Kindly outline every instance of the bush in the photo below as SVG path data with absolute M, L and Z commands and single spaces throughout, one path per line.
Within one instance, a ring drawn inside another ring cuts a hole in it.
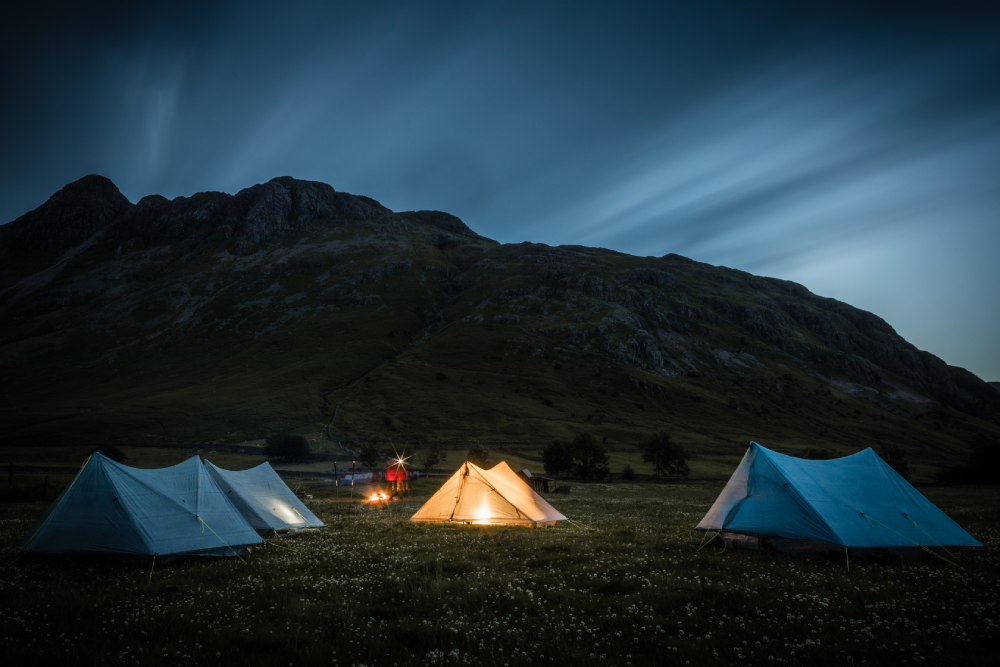
M 881 445 L 878 452 L 882 459 L 899 474 L 903 478 L 909 480 L 911 476 L 911 471 L 908 462 L 908 455 L 904 447 L 896 443 L 888 442 Z
M 653 463 L 658 477 L 664 472 L 674 476 L 689 476 L 690 469 L 686 462 L 690 457 L 689 453 L 680 445 L 672 443 L 670 432 L 660 432 L 650 437 L 644 445 L 643 461 Z
M 585 480 L 591 477 L 602 478 L 607 476 L 609 472 L 609 457 L 606 448 L 589 433 L 582 433 L 575 438 L 571 444 L 574 466 L 574 471 L 577 476 Z
M 424 449 L 420 458 L 426 472 L 431 469 L 439 463 L 446 461 L 447 455 L 437 444 L 433 444 Z
M 123 451 L 117 447 L 111 446 L 107 446 L 105 447 L 99 447 L 93 450 L 90 454 L 100 453 L 102 455 L 118 463 L 122 463 L 128 460 L 128 456 Z
M 631 465 L 627 465 L 623 468 L 622 475 L 623 479 L 631 481 L 636 479 L 636 475 L 635 471 Z
M 360 447 L 358 451 L 359 458 L 362 463 L 369 468 L 374 468 L 380 459 L 381 457 L 379 448 L 375 443 L 367 442 Z
M 573 465 L 573 451 L 570 443 L 558 440 L 555 440 L 545 447 L 542 452 L 543 466 L 546 472 L 551 475 L 556 475 L 562 472 L 571 472 Z
M 312 451 L 306 439 L 302 436 L 288 435 L 281 434 L 267 437 L 263 452 L 264 456 L 282 461 L 301 461 L 306 459 Z
M 466 460 L 481 468 L 485 468 L 489 460 L 489 449 L 479 444 L 474 444 L 468 451 Z
M 1000 443 L 995 439 L 979 431 L 970 442 L 970 457 L 968 463 L 939 470 L 937 474 L 937 481 L 945 483 L 995 485 L 1000 483 L 996 476 L 995 471 L 1000 464 Z

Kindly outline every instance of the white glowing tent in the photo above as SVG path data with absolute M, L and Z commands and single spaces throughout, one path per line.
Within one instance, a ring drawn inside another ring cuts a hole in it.
M 449 522 L 483 524 L 500 524 L 538 526 L 549 526 L 567 518 L 555 509 L 513 472 L 505 462 L 501 462 L 489 470 L 485 470 L 467 461 L 421 508 L 410 520 L 416 522 Z
M 78 474 L 16 546 L 24 552 L 55 554 L 78 553 L 158 556 L 185 554 L 208 555 L 233 555 L 248 546 L 263 543 L 202 466 L 197 455 L 177 465 L 161 469 L 135 469 L 115 462 L 95 452 L 84 464 Z
M 326 525 L 312 513 L 295 495 L 267 462 L 248 470 L 230 471 L 222 469 L 205 460 L 204 466 L 246 521 L 256 530 L 271 530 L 278 531 L 310 527 L 321 527 Z

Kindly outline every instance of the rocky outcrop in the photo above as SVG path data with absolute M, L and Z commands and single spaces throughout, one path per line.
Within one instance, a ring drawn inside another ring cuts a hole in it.
M 49 198 L 43 205 L 0 227 L 0 253 L 58 253 L 74 247 L 110 224 L 120 215 L 132 207 L 129 201 L 108 178 L 97 175 L 88 175 L 64 187 Z
M 171 200 L 153 194 L 132 205 L 106 178 L 92 175 L 63 188 L 40 207 L 0 229 L 0 251 L 33 257 L 31 266 L 14 263 L 0 274 L 8 310 L 24 318 L 47 316 L 89 302 L 95 308 L 75 315 L 87 319 L 114 301 L 140 284 L 152 296 L 142 304 L 157 315 L 148 322 L 167 321 L 183 308 L 188 310 L 178 321 L 199 321 L 193 311 L 214 298 L 216 277 L 178 292 L 182 272 L 227 276 L 223 281 L 241 312 L 227 316 L 205 313 L 203 322 L 220 327 L 257 327 L 261 309 L 276 307 L 285 319 L 366 307 L 368 319 L 406 311 L 421 324 L 405 324 L 414 337 L 418 328 L 443 326 L 449 317 L 486 326 L 518 328 L 524 335 L 548 338 L 553 346 L 579 347 L 615 363 L 661 375 L 689 372 L 740 376 L 759 372 L 757 357 L 813 374 L 876 388 L 906 386 L 916 393 L 972 415 L 1000 421 L 1000 392 L 973 375 L 911 345 L 880 317 L 835 300 L 817 296 L 802 285 L 693 261 L 677 255 L 634 257 L 608 249 L 526 243 L 501 245 L 474 232 L 459 218 L 437 210 L 394 213 L 373 199 L 340 192 L 323 183 L 279 177 L 232 194 L 204 192 Z M 83 251 L 92 252 L 76 269 L 96 272 L 97 278 L 70 282 L 62 271 Z M 547 349 L 535 340 L 503 349 L 532 349 L 537 357 Z M 295 284 L 295 292 L 282 295 L 283 284 Z M 112 267 L 91 270 L 113 257 Z M 173 281 L 157 292 L 158 279 Z M 406 294 L 405 306 L 395 295 Z
M 496 242 L 480 235 L 473 231 L 459 218 L 455 216 L 444 212 L 436 211 L 414 211 L 400 214 L 403 216 L 415 219 L 425 224 L 428 224 L 456 235 L 472 239 L 489 241 L 494 243 Z

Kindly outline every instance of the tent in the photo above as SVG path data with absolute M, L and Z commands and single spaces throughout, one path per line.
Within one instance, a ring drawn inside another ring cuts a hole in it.
M 267 462 L 248 470 L 240 471 L 226 471 L 205 460 L 204 466 L 246 521 L 256 530 L 278 531 L 309 527 L 321 527 L 326 525 L 312 513 L 295 495 Z
M 848 547 L 901 554 L 900 549 L 914 550 L 920 548 L 941 554 L 952 547 L 983 546 L 916 490 L 870 449 L 835 460 L 806 460 L 784 455 L 752 443 L 741 463 L 709 511 L 695 529 L 703 531 L 720 531 L 738 545 L 792 551 L 842 550 Z
M 172 554 L 231 555 L 263 541 L 228 500 L 196 456 L 172 467 L 148 470 L 132 468 L 115 462 L 95 452 L 84 464 L 73 480 L 16 546 L 24 552 L 55 554 L 64 553 L 81 553 L 161 556 Z
M 566 518 L 548 503 L 513 472 L 505 462 L 501 462 L 489 470 L 485 470 L 467 461 L 420 509 L 410 520 L 417 522 L 452 522 L 482 524 L 501 524 L 537 526 L 550 526 Z

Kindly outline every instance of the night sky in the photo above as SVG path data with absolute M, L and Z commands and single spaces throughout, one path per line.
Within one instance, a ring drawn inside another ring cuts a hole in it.
M 429 3 L 300 3 L 183 5 L 171 2 L 157 8 L 120 5 L 5 7 L 1 31 L 3 91 L 0 166 L 0 220 L 7 222 L 37 206 L 65 184 L 92 172 L 110 177 L 132 202 L 152 192 L 171 197 L 207 190 L 236 191 L 282 174 L 330 183 L 335 189 L 371 196 L 394 210 L 439 209 L 458 215 L 477 232 L 500 241 L 602 246 L 642 256 L 673 252 L 706 262 L 801 282 L 813 291 L 877 313 L 912 343 L 991 381 L 1000 378 L 1000 4 L 836 3 Z

